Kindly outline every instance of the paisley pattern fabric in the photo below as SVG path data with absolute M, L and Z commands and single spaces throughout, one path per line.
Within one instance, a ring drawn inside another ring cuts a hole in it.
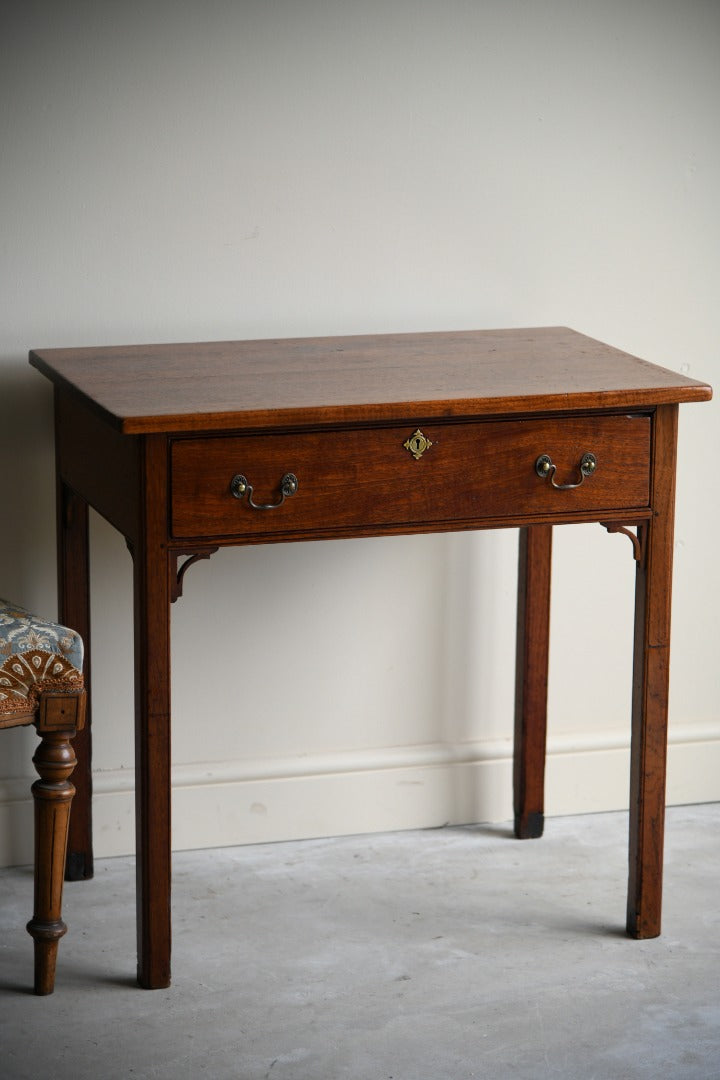
M 35 709 L 39 692 L 48 689 L 65 689 L 78 690 L 82 688 L 83 642 L 74 630 L 41 619 L 22 608 L 0 598 L 0 727 L 10 726 L 15 718 L 26 715 Z

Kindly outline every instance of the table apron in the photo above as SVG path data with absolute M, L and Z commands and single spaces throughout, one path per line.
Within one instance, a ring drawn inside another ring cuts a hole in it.
M 433 424 L 287 434 L 207 436 L 169 439 L 170 535 L 172 540 L 213 539 L 247 542 L 340 535 L 372 535 L 387 532 L 437 531 L 567 520 L 598 520 L 617 510 L 641 512 L 649 508 L 651 420 L 647 415 L 590 416 L 549 419 Z M 583 476 L 580 466 L 585 454 L 592 454 L 596 464 L 592 474 Z M 539 476 L 535 465 L 543 454 L 553 462 L 548 475 Z

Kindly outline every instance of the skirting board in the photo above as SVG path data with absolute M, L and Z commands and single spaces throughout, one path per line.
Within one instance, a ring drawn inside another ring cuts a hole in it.
M 510 742 L 417 746 L 278 760 L 182 765 L 173 767 L 173 848 L 182 850 L 337 835 L 346 835 L 512 819 L 512 767 Z M 628 806 L 629 748 L 626 734 L 556 736 L 549 740 L 546 774 L 546 816 L 621 810 Z M 677 726 L 669 741 L 667 800 L 670 805 L 720 801 L 720 726 L 714 725 Z M 134 773 L 128 770 L 95 774 L 93 809 L 96 857 L 124 855 L 134 852 Z M 0 780 L 0 866 L 27 864 L 32 860 L 32 803 L 28 780 Z

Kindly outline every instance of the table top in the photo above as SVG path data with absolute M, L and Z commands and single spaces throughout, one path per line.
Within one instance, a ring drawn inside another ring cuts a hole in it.
M 713 395 L 710 386 L 657 366 L 565 327 L 169 344 L 32 350 L 29 362 L 74 397 L 78 397 L 116 429 L 128 434 L 160 433 L 389 422 L 413 416 L 420 419 L 531 414 L 598 409 L 639 409 L 667 403 L 707 400 Z

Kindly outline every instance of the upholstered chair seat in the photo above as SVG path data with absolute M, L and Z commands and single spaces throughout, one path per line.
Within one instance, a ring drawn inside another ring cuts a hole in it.
M 83 681 L 83 642 L 79 635 L 69 628 L 41 619 L 15 604 L 0 599 L 0 729 L 33 724 L 41 738 L 33 760 L 40 777 L 32 786 L 35 805 L 35 891 L 34 914 L 27 927 L 35 943 L 35 993 L 46 994 L 53 992 L 58 942 L 67 929 L 61 918 L 62 893 L 70 808 L 75 787 L 68 781 L 77 761 L 70 741 L 84 724 L 85 696 Z

